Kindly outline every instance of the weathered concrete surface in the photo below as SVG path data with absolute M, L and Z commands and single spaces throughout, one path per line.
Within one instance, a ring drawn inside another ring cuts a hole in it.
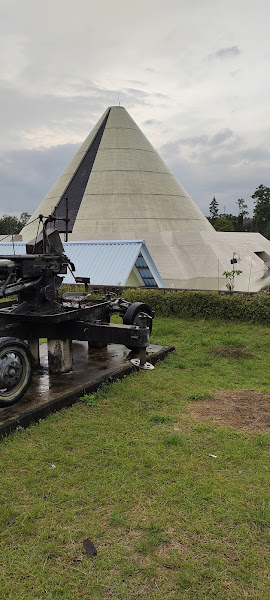
M 41 370 L 34 377 L 28 391 L 18 403 L 9 408 L 0 409 L 0 436 L 6 435 L 20 426 L 25 427 L 51 413 L 73 404 L 78 398 L 86 393 L 93 393 L 104 382 L 119 379 L 137 370 L 129 361 L 131 353 L 125 346 L 111 344 L 104 348 L 88 350 L 87 342 L 73 342 L 73 369 L 70 373 L 50 374 L 48 369 L 47 344 L 43 344 L 40 349 Z M 147 349 L 147 360 L 154 363 L 165 358 L 175 348 L 156 345 L 149 345 Z M 155 371 L 149 373 L 149 377 L 155 377 Z
M 48 365 L 50 373 L 68 373 L 72 368 L 72 342 L 70 339 L 60 340 L 54 339 L 50 339 L 47 344 L 48 348 Z

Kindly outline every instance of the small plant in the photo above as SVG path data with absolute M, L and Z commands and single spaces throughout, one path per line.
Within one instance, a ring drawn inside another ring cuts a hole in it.
M 94 395 L 83 394 L 85 395 L 83 396 L 78 399 L 88 406 L 97 406 L 99 403 L 99 399 Z
M 150 422 L 155 424 L 160 423 L 172 422 L 174 419 L 174 417 L 167 415 L 162 415 L 157 413 L 150 415 L 149 420 Z
M 18 425 L 16 429 L 16 432 L 21 434 L 25 434 L 26 432 L 25 428 L 20 425 Z
M 164 445 L 167 446 L 181 446 L 183 450 L 188 451 L 189 447 L 188 442 L 183 436 L 178 434 L 179 433 L 172 433 L 174 434 L 169 434 L 164 436 L 163 441 Z
M 242 272 L 242 271 L 238 269 L 239 270 L 225 271 L 223 273 L 227 280 L 226 285 L 227 289 L 231 292 L 233 292 L 235 285 L 234 278 L 235 280 L 235 275 L 239 276 Z

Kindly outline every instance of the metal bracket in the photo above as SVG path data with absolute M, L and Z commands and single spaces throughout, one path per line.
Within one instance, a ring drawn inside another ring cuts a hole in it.
M 154 365 L 153 365 L 149 362 L 146 361 L 146 348 L 144 347 L 142 347 L 139 352 L 139 358 L 135 358 L 130 360 L 131 363 L 138 368 L 144 370 L 154 370 Z
M 130 361 L 132 364 L 140 369 L 145 370 L 154 370 L 154 365 L 148 362 L 146 362 L 142 364 L 139 358 L 134 358 L 136 359 L 131 359 Z

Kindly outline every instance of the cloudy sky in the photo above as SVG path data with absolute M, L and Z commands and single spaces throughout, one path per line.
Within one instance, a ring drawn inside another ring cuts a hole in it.
M 209 203 L 215 194 L 220 210 L 237 214 L 237 198 L 245 198 L 252 214 L 253 201 L 251 195 L 260 183 L 270 187 L 270 75 L 269 0 L 166 0 L 22 0 L 0 0 L 0 113 L 1 125 L 0 148 L 0 213 L 33 212 L 106 108 L 118 104 L 118 98 L 204 213 L 209 215 Z

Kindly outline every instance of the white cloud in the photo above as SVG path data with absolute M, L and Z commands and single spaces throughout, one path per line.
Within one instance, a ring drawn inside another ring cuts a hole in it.
M 212 194 L 220 193 L 223 203 L 232 206 L 235 198 L 250 194 L 260 182 L 270 186 L 268 146 L 270 123 L 268 64 L 270 57 L 270 42 L 268 32 L 270 5 L 266 0 L 258 0 L 255 4 L 248 0 L 206 1 L 194 0 L 168 0 L 167 4 L 160 0 L 139 0 L 135 3 L 118 0 L 68 0 L 24 0 L 23 4 L 15 0 L 0 4 L 0 113 L 1 135 L 0 141 L 2 186 L 14 207 L 18 201 L 17 187 L 25 204 L 23 209 L 31 211 L 39 193 L 47 193 L 55 173 L 52 160 L 45 161 L 42 177 L 37 157 L 42 155 L 41 146 L 49 158 L 55 156 L 55 146 L 63 169 L 70 147 L 82 141 L 107 107 L 118 103 L 118 98 L 159 151 L 205 213 Z M 6 165 L 14 158 L 16 165 L 12 176 Z M 23 176 L 23 170 L 27 171 L 29 178 Z

